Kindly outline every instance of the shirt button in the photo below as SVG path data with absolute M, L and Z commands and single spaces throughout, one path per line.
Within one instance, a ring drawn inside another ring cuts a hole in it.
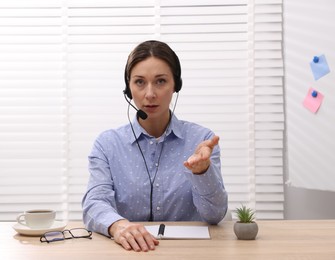
M 150 141 L 151 146 L 153 143 L 153 141 Z
M 161 186 L 157 183 L 156 186 L 157 187 Z
M 160 207 L 155 208 L 157 209 L 158 212 L 160 209 Z

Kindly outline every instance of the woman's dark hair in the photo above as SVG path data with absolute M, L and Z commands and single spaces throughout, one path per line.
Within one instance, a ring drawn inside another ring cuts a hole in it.
M 132 99 L 132 97 L 129 85 L 131 71 L 136 64 L 150 57 L 155 57 L 162 60 L 166 62 L 170 68 L 173 74 L 175 86 L 175 92 L 179 92 L 182 86 L 181 72 L 181 68 L 179 58 L 175 53 L 166 43 L 153 40 L 149 40 L 151 41 L 146 41 L 140 44 L 129 54 L 127 62 L 125 69 L 124 77 L 126 86 L 124 92 L 128 97 L 128 98 Z

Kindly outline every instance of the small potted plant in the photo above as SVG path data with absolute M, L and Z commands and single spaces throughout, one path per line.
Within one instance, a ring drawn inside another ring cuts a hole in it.
M 258 231 L 258 226 L 256 222 L 254 221 L 255 219 L 255 212 L 249 208 L 248 208 L 244 205 L 243 204 L 240 208 L 236 208 L 236 212 L 238 220 L 234 225 L 234 232 L 238 239 L 243 240 L 253 240 L 256 238 Z

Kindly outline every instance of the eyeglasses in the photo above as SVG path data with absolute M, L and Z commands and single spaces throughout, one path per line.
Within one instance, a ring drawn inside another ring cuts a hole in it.
M 92 232 L 87 230 L 84 228 L 74 228 L 74 229 L 59 231 L 46 232 L 43 236 L 40 237 L 40 242 L 45 242 L 49 243 L 51 242 L 62 241 L 68 239 L 79 238 L 83 238 L 92 239 Z

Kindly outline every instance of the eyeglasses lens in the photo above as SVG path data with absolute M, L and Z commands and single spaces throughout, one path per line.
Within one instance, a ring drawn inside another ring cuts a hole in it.
M 70 231 L 71 235 L 75 238 L 81 238 L 90 237 L 92 233 L 85 229 L 79 228 L 75 229 L 71 229 Z
M 60 241 L 65 239 L 63 233 L 61 232 L 55 231 L 57 232 L 49 232 L 44 235 L 45 239 L 50 242 L 56 241 Z

